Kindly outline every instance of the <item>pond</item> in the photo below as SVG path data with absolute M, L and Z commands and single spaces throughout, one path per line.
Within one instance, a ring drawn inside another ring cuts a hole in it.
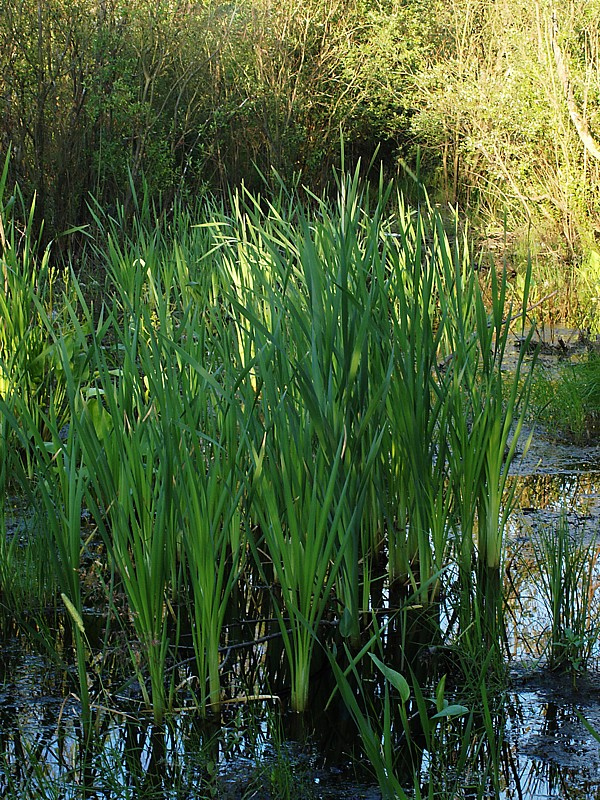
M 82 767 L 80 709 L 67 675 L 46 656 L 44 648 L 10 620 L 4 622 L 5 643 L 0 654 L 0 797 L 183 798 L 326 798 L 375 800 L 381 796 L 367 765 L 354 746 L 356 735 L 353 721 L 339 703 L 327 714 L 314 712 L 323 709 L 333 686 L 327 677 L 317 684 L 308 715 L 280 714 L 281 703 L 274 694 L 224 706 L 219 724 L 205 720 L 185 709 L 169 718 L 165 726 L 157 726 L 135 706 L 140 697 L 133 682 L 121 709 L 98 708 L 96 747 Z M 526 457 L 514 465 L 520 500 L 509 526 L 506 569 L 509 597 L 507 646 L 511 654 L 509 687 L 501 724 L 503 740 L 499 800 L 538 800 L 600 797 L 600 746 L 580 717 L 600 731 L 600 654 L 596 645 L 590 651 L 587 672 L 574 678 L 544 669 L 549 639 L 550 616 L 544 602 L 535 554 L 536 530 L 555 529 L 566 514 L 570 527 L 583 531 L 583 540 L 597 530 L 600 516 L 600 447 L 559 444 L 537 432 Z M 40 638 L 54 630 L 52 648 L 59 653 L 69 645 L 59 616 L 54 627 L 34 631 Z M 475 794 L 465 790 L 462 797 L 489 797 L 479 788 Z M 594 572 L 594 603 L 600 575 Z
M 600 745 L 583 725 L 580 714 L 596 729 L 600 731 L 600 699 L 599 650 L 596 642 L 592 650 L 587 674 L 578 676 L 574 686 L 572 678 L 540 669 L 548 643 L 550 617 L 541 595 L 540 580 L 533 551 L 536 530 L 543 528 L 555 529 L 565 517 L 570 527 L 581 531 L 583 539 L 598 533 L 600 518 L 600 449 L 597 445 L 581 446 L 558 442 L 536 430 L 531 446 L 524 459 L 515 465 L 521 490 L 519 508 L 512 521 L 509 540 L 509 560 L 518 571 L 520 579 L 514 588 L 508 625 L 512 684 L 507 706 L 506 747 L 506 785 L 501 797 L 534 800 L 550 798 L 600 798 Z M 595 569 L 593 590 L 597 601 L 600 572 Z

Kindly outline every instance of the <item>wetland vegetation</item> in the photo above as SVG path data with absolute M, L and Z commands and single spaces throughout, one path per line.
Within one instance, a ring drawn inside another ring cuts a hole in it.
M 553 431 L 552 449 L 595 442 L 599 411 L 595 154 L 597 9 L 589 2 L 560 17 L 538 3 L 516 12 L 516 3 L 305 3 L 297 7 L 172 3 L 23 3 L 8 0 L 0 15 L 1 139 L 6 146 L 0 178 L 0 606 L 1 655 L 0 792 L 3 797 L 128 798 L 508 798 L 542 796 L 522 787 L 514 745 L 519 709 L 510 685 L 550 672 L 566 694 L 553 694 L 544 709 L 545 735 L 578 725 L 589 748 L 600 722 L 591 703 L 598 650 L 597 517 L 579 510 L 568 487 L 556 498 L 532 493 L 544 457 L 532 457 L 541 425 Z M 597 796 L 600 772 L 589 759 L 568 777 L 547 775 L 547 794 L 561 784 L 564 797 Z M 543 327 L 558 320 L 588 326 L 577 346 L 541 344 Z M 506 112 L 516 103 L 527 123 L 516 133 Z M 531 22 L 538 60 L 527 59 Z M 596 496 L 593 476 L 584 496 Z M 586 120 L 576 111 L 584 96 Z
M 186 798 L 198 785 L 217 792 L 208 775 L 189 777 L 189 758 L 204 758 L 220 721 L 247 727 L 291 725 L 292 740 L 313 727 L 315 708 L 326 706 L 355 727 L 340 749 L 368 767 L 384 797 L 478 795 L 499 791 L 506 664 L 506 526 L 517 496 L 510 468 L 522 443 L 536 359 L 527 345 L 516 348 L 510 371 L 505 365 L 515 326 L 527 341 L 533 336 L 525 295 L 512 294 L 506 271 L 473 271 L 469 239 L 426 202 L 411 208 L 391 183 L 367 191 L 357 171 L 339 174 L 336 198 L 312 196 L 309 204 L 286 188 L 271 201 L 241 189 L 228 207 L 213 201 L 177 208 L 168 224 L 154 212 L 149 195 L 138 198 L 131 228 L 96 207 L 97 238 L 89 256 L 106 268 L 102 292 L 70 271 L 53 270 L 50 249 L 41 252 L 29 229 L 21 231 L 4 204 L 5 303 L 11 310 L 2 340 L 2 472 L 4 483 L 2 594 L 8 629 L 63 668 L 63 702 L 77 709 L 77 735 L 70 744 L 68 768 L 34 761 L 27 780 L 72 780 L 71 791 L 127 796 L 128 787 L 104 789 L 102 759 L 109 758 L 115 720 L 145 724 L 137 757 L 147 761 L 139 780 L 155 780 L 149 791 Z M 542 537 L 536 550 L 552 621 L 547 666 L 581 675 L 592 655 L 596 634 L 591 553 L 562 526 Z M 19 777 L 13 738 L 5 753 L 7 788 Z M 200 748 L 195 756 L 180 751 L 190 721 Z M 157 763 L 177 771 L 177 789 L 165 788 Z M 16 518 L 10 504 L 14 496 L 23 504 Z M 293 793 L 293 782 L 272 792 Z M 583 591 L 588 604 L 572 605 Z

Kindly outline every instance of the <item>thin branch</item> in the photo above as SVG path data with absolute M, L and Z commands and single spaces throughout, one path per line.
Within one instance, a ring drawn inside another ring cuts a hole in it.
M 562 85 L 570 116 L 578 135 L 584 146 L 586 151 L 595 159 L 600 160 L 600 149 L 589 131 L 587 123 L 579 112 L 575 99 L 571 82 L 569 78 L 567 67 L 558 43 L 558 25 L 556 12 L 553 12 L 552 19 L 552 45 L 558 76 Z

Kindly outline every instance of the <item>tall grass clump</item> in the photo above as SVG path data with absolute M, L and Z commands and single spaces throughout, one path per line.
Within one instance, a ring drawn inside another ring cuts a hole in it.
M 86 548 L 81 529 L 83 512 L 90 512 L 98 536 L 103 539 L 111 583 L 104 588 L 110 613 L 121 620 L 127 636 L 132 626 L 137 641 L 129 640 L 130 661 L 146 703 L 159 723 L 174 701 L 174 671 L 166 667 L 177 651 L 183 614 L 189 616 L 197 664 L 198 703 L 203 713 L 220 705 L 219 651 L 225 611 L 244 559 L 244 527 L 238 508 L 245 471 L 236 407 L 229 401 L 222 367 L 228 347 L 220 314 L 212 302 L 213 278 L 208 271 L 192 275 L 190 265 L 206 257 L 202 227 L 176 245 L 164 238 L 162 229 L 142 207 L 137 243 L 121 233 L 115 220 L 104 220 L 108 234 L 104 254 L 112 305 L 94 313 L 75 281 L 80 306 L 64 296 L 62 310 L 71 327 L 58 327 L 36 284 L 30 284 L 27 299 L 37 324 L 36 334 L 53 355 L 58 369 L 47 401 L 33 405 L 27 392 L 15 390 L 2 397 L 5 446 L 10 432 L 21 448 L 15 476 L 43 513 L 40 536 L 49 536 L 60 590 L 73 627 L 81 698 L 86 719 L 91 718 L 86 669 L 88 658 L 80 580 Z M 114 586 L 127 596 L 128 617 L 123 618 L 114 604 Z M 25 379 L 27 365 L 19 364 L 13 375 Z M 219 345 L 207 347 L 207 331 Z
M 241 189 L 224 204 L 207 200 L 193 210 L 175 206 L 172 220 L 156 215 L 148 194 L 134 195 L 134 220 L 118 205 L 112 217 L 95 206 L 94 261 L 104 269 L 104 303 L 94 308 L 75 281 L 76 301 L 65 294 L 60 327 L 35 286 L 32 303 L 59 369 L 49 400 L 32 408 L 16 391 L 2 398 L 3 419 L 22 452 L 17 475 L 43 513 L 59 591 L 73 630 L 80 692 L 90 728 L 94 696 L 86 693 L 90 669 L 102 670 L 103 658 L 90 658 L 82 583 L 89 545 L 98 545 L 101 563 L 94 589 L 104 604 L 105 644 L 117 625 L 129 672 L 158 731 L 181 702 L 206 718 L 228 701 L 223 651 L 244 652 L 228 674 L 235 682 L 248 665 L 258 694 L 281 677 L 295 712 L 308 709 L 313 691 L 312 675 L 324 648 L 331 655 L 331 669 L 388 796 L 401 796 L 420 784 L 422 770 L 441 771 L 439 753 L 457 740 L 455 722 L 470 743 L 476 716 L 458 720 L 458 705 L 445 700 L 447 676 L 424 674 L 423 653 L 452 649 L 478 658 L 472 693 L 485 708 L 485 671 L 501 654 L 503 532 L 514 498 L 507 489 L 508 470 L 515 455 L 531 380 L 522 347 L 515 375 L 507 376 L 503 363 L 515 317 L 524 325 L 524 307 L 510 308 L 507 275 L 490 273 L 489 286 L 473 267 L 468 241 L 456 229 L 448 233 L 426 199 L 414 209 L 382 181 L 369 193 L 356 172 L 339 176 L 335 199 L 284 191 L 268 200 Z M 458 746 L 460 769 L 474 753 L 470 744 Z M 410 742 L 401 759 L 394 754 L 401 741 Z
M 459 606 L 465 647 L 484 653 L 501 644 L 504 629 L 503 613 L 502 563 L 506 522 L 514 506 L 516 484 L 508 485 L 509 472 L 516 453 L 527 412 L 533 377 L 533 359 L 525 360 L 526 347 L 522 347 L 510 372 L 504 367 L 513 325 L 516 320 L 524 331 L 526 323 L 527 290 L 516 306 L 507 301 L 508 281 L 505 269 L 498 276 L 492 265 L 487 285 L 482 283 L 467 258 L 468 246 L 464 241 L 462 257 L 456 243 L 453 248 L 438 223 L 436 230 L 441 263 L 440 297 L 446 319 L 446 358 L 452 375 L 448 402 L 450 409 L 448 471 L 453 493 L 454 523 L 456 527 L 455 556 L 458 564 L 462 597 Z M 531 340 L 532 327 L 526 335 L 526 344 Z M 475 638 L 466 646 L 475 631 Z
M 598 586 L 597 566 L 598 552 L 598 540 L 595 534 L 586 532 L 585 526 L 571 526 L 564 512 L 555 526 L 542 526 L 533 535 L 534 555 L 541 582 L 539 588 L 550 619 L 550 631 L 547 658 L 548 668 L 552 670 L 570 672 L 575 680 L 578 674 L 585 672 L 597 644 L 600 631 L 597 620 L 598 606 L 597 590 Z
M 311 212 L 299 203 L 293 206 L 260 203 L 249 195 L 234 198 L 231 226 L 218 231 L 217 241 L 224 276 L 231 288 L 228 294 L 238 339 L 239 369 L 249 371 L 262 421 L 254 443 L 258 452 L 262 435 L 285 424 L 299 425 L 298 442 L 302 453 L 312 447 L 322 463 L 317 469 L 335 474 L 332 501 L 339 510 L 338 539 L 334 550 L 342 558 L 335 591 L 343 607 L 342 629 L 357 645 L 360 635 L 360 611 L 367 608 L 369 563 L 374 550 L 383 536 L 377 507 L 364 514 L 366 493 L 378 502 L 370 480 L 385 423 L 382 415 L 391 366 L 391 340 L 385 336 L 385 256 L 381 251 L 381 221 L 387 197 L 382 186 L 373 209 L 367 203 L 356 174 L 341 178 L 336 206 L 313 196 Z M 277 433 L 280 447 L 287 436 Z
M 0 176 L 0 314 L 2 321 L 0 328 L 0 397 L 10 404 L 16 396 L 33 426 L 47 437 L 45 418 L 51 409 L 61 426 L 67 419 L 64 375 L 53 338 L 53 332 L 60 332 L 69 345 L 70 369 L 75 369 L 77 357 L 72 339 L 68 331 L 70 326 L 62 292 L 68 287 L 68 276 L 51 265 L 51 248 L 41 248 L 41 231 L 34 233 L 35 199 L 28 209 L 17 186 L 9 197 L 7 183 L 9 160 L 7 155 Z M 0 501 L 1 527 L 4 532 L 4 501 L 11 471 L 10 457 L 18 446 L 3 414 L 0 424 Z M 21 449 L 20 456 L 29 457 L 29 448 Z
M 189 584 L 190 620 L 198 680 L 198 706 L 203 714 L 219 712 L 222 692 L 220 654 L 226 616 L 247 558 L 247 520 L 242 514 L 250 470 L 250 458 L 243 429 L 248 425 L 246 411 L 233 400 L 230 392 L 233 388 L 215 381 L 205 373 L 199 361 L 179 351 L 185 378 L 181 379 L 179 390 L 182 403 L 180 422 L 176 489 L 184 578 Z
M 358 648 L 361 634 L 360 614 L 369 608 L 373 558 L 382 551 L 387 555 L 390 580 L 406 594 L 421 591 L 414 621 L 403 632 L 404 640 L 442 641 L 439 603 L 446 567 L 455 562 L 461 567 L 460 629 L 482 657 L 502 638 L 501 565 L 504 527 L 513 503 L 505 494 L 508 472 L 515 453 L 530 389 L 531 371 L 521 351 L 514 376 L 505 373 L 504 360 L 515 318 L 524 326 L 527 295 L 517 309 L 508 302 L 508 275 L 490 272 L 487 284 L 473 267 L 468 241 L 457 229 L 448 236 L 437 213 L 425 203 L 417 209 L 407 209 L 401 196 L 395 197 L 395 213 L 390 214 L 390 190 L 381 184 L 375 202 L 366 199 L 356 175 L 340 177 L 336 204 L 315 197 L 309 212 L 299 202 L 291 219 L 284 208 L 248 196 L 236 197 L 231 218 L 215 226 L 215 252 L 224 274 L 225 298 L 235 323 L 238 368 L 251 376 L 260 422 L 255 429 L 254 447 L 257 453 L 282 422 L 302 417 L 314 436 L 313 449 L 337 475 L 336 494 L 346 493 L 340 519 L 340 572 L 334 589 L 343 609 L 339 629 Z M 341 440 L 345 445 L 338 465 L 336 453 Z M 478 634 L 470 622 L 478 619 Z
M 359 637 L 359 562 L 368 549 L 361 545 L 361 519 L 367 480 L 381 437 L 371 426 L 374 412 L 385 390 L 386 376 L 372 389 L 358 371 L 367 367 L 370 348 L 367 340 L 372 303 L 348 284 L 363 268 L 364 257 L 358 247 L 357 231 L 363 223 L 359 212 L 347 227 L 355 239 L 347 254 L 340 256 L 340 233 L 323 203 L 317 224 L 311 226 L 299 207 L 291 220 L 280 207 L 271 204 L 265 213 L 251 197 L 237 198 L 233 206 L 236 215 L 228 229 L 215 228 L 223 273 L 231 288 L 224 296 L 234 318 L 235 358 L 242 383 L 253 390 L 245 402 L 256 404 L 257 414 L 250 436 L 255 459 L 251 509 L 261 526 L 254 552 L 265 545 L 280 601 L 275 600 L 292 677 L 292 707 L 303 711 L 308 700 L 311 659 L 322 615 L 331 608 L 333 587 L 343 607 L 344 632 Z
M 9 571 L 19 567 L 16 553 L 20 543 L 16 534 L 9 546 L 6 537 L 4 512 L 10 471 L 13 491 L 23 492 L 36 516 L 36 530 L 30 535 L 42 537 L 49 545 L 36 548 L 49 558 L 73 636 L 83 728 L 87 742 L 91 734 L 91 702 L 88 686 L 87 664 L 89 655 L 82 618 L 83 604 L 79 572 L 85 547 L 81 525 L 86 476 L 79 442 L 66 422 L 69 418 L 69 390 L 86 375 L 85 337 L 75 315 L 76 298 L 67 281 L 59 280 L 50 263 L 50 247 L 41 252 L 40 239 L 33 236 L 35 203 L 30 206 L 23 229 L 19 227 L 13 215 L 15 203 L 23 201 L 17 187 L 9 201 L 4 202 L 8 165 L 8 156 L 0 179 L 0 261 L 2 273 L 0 285 L 0 403 L 1 429 L 0 502 L 2 510 L 0 552 L 4 584 Z M 42 592 L 43 579 L 37 586 Z
M 16 440 L 30 452 L 30 464 L 35 468 L 36 482 L 32 484 L 20 461 L 15 473 L 28 498 L 38 512 L 37 535 L 47 538 L 50 545 L 47 549 L 60 593 L 64 612 L 72 633 L 75 655 L 78 693 L 81 705 L 82 721 L 85 741 L 90 742 L 92 731 L 92 712 L 88 676 L 90 654 L 83 621 L 83 593 L 81 583 L 81 571 L 87 544 L 82 532 L 82 516 L 87 477 L 79 441 L 70 427 L 64 435 L 52 411 L 46 420 L 51 439 L 44 439 L 36 424 L 37 420 L 30 414 L 24 400 L 17 399 L 10 407 L 4 400 L 0 400 L 0 409 L 15 433 Z
M 491 273 L 487 286 L 473 266 L 468 241 L 457 227 L 448 235 L 439 216 L 425 203 L 417 209 L 408 209 L 399 196 L 395 222 L 387 231 L 391 330 L 394 363 L 386 404 L 386 425 L 381 458 L 387 473 L 383 489 L 391 584 L 414 592 L 423 586 L 414 636 L 424 636 L 423 642 L 441 638 L 438 601 L 446 567 L 457 564 L 464 593 L 459 605 L 460 629 L 471 637 L 473 618 L 480 619 L 480 656 L 502 638 L 502 605 L 501 564 L 504 528 L 513 503 L 506 493 L 508 472 L 514 457 L 528 401 L 532 372 L 521 351 L 513 375 L 505 371 L 504 360 L 515 318 L 523 325 L 527 296 L 516 310 L 507 301 L 508 283 L 506 273 Z
M 334 463 L 330 463 L 316 441 L 312 428 L 301 415 L 292 421 L 287 412 L 285 423 L 268 438 L 258 458 L 255 472 L 256 496 L 254 505 L 264 541 L 267 546 L 281 603 L 277 609 L 279 622 L 291 674 L 291 703 L 293 711 L 305 711 L 308 701 L 312 656 L 318 637 L 320 623 L 331 604 L 333 587 L 338 577 L 345 541 L 341 521 L 346 493 L 336 494 L 336 488 L 344 444 L 340 440 Z M 352 530 L 347 530 L 346 537 L 350 537 Z
M 302 220 L 299 244 L 299 280 L 296 293 L 290 292 L 289 313 L 295 324 L 290 332 L 298 355 L 294 367 L 299 406 L 307 408 L 321 446 L 327 452 L 332 470 L 340 440 L 344 442 L 336 490 L 339 499 L 345 494 L 341 510 L 341 527 L 337 549 L 341 554 L 341 569 L 336 592 L 342 604 L 341 631 L 355 649 L 360 645 L 361 616 L 368 612 L 372 563 L 381 546 L 383 528 L 377 492 L 380 445 L 387 425 L 384 411 L 393 365 L 393 340 L 389 337 L 386 250 L 382 235 L 383 218 L 391 190 L 380 183 L 372 200 L 360 184 L 357 172 L 339 177 L 337 202 L 331 207 L 321 199 L 317 205 L 317 220 L 310 225 L 307 219 Z
M 386 501 L 387 538 L 389 550 L 389 575 L 392 586 L 404 594 L 423 589 L 417 599 L 425 610 L 419 624 L 426 636 L 430 636 L 426 609 L 435 603 L 439 590 L 439 580 L 432 580 L 447 562 L 450 524 L 449 494 L 446 489 L 447 473 L 448 376 L 439 366 L 445 326 L 439 295 L 439 265 L 428 244 L 429 232 L 426 214 L 408 209 L 398 196 L 396 218 L 387 233 L 389 270 L 389 290 L 391 297 L 391 336 L 394 344 L 392 377 L 386 401 L 386 428 L 384 453 L 387 489 L 383 495 Z
M 177 282 L 183 265 L 158 238 L 152 248 L 140 250 L 131 264 L 116 250 L 111 265 L 113 280 L 130 270 L 134 277 L 127 291 L 123 290 L 110 320 L 114 344 L 95 348 L 93 361 L 97 376 L 94 388 L 96 415 L 78 416 L 77 424 L 90 474 L 89 504 L 126 593 L 140 650 L 132 653 L 133 664 L 144 663 L 150 679 L 150 692 L 143 691 L 158 723 L 174 703 L 174 673 L 165 670 L 177 651 L 184 610 L 191 615 L 191 628 L 198 670 L 199 706 L 204 714 L 210 706 L 218 711 L 220 699 L 219 648 L 227 601 L 237 579 L 244 551 L 244 534 L 237 506 L 242 490 L 243 459 L 238 443 L 236 410 L 228 399 L 226 382 L 212 373 L 209 351 L 205 345 L 203 308 L 186 299 L 186 288 Z

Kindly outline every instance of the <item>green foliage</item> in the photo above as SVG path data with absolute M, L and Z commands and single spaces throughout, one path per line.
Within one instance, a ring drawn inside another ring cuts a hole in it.
M 476 771 L 477 797 L 484 796 L 487 784 L 494 786 L 496 780 L 489 765 L 497 762 L 501 744 L 493 721 L 487 694 L 484 688 L 478 698 L 483 724 L 478 728 L 475 724 L 475 713 L 462 704 L 449 701 L 445 695 L 445 675 L 438 683 L 432 697 L 426 696 L 413 674 L 410 682 L 370 652 L 371 660 L 384 679 L 382 695 L 378 696 L 369 690 L 369 683 L 358 666 L 373 640 L 357 656 L 352 657 L 346 648 L 345 654 L 350 666 L 343 670 L 331 655 L 331 662 L 336 678 L 336 686 L 356 724 L 371 768 L 376 776 L 383 798 L 393 800 L 411 797 L 455 797 L 465 768 Z M 451 750 L 454 760 L 445 759 Z
M 541 527 L 534 535 L 534 554 L 541 578 L 541 591 L 550 619 L 550 631 L 547 661 L 549 669 L 570 672 L 575 683 L 576 678 L 585 671 L 600 633 L 597 623 L 597 603 L 595 581 L 595 574 L 597 558 L 597 537 L 586 533 L 582 526 L 574 530 L 564 514 L 556 527 Z
M 313 187 L 332 187 L 330 167 L 340 163 L 340 132 L 344 138 L 348 161 L 379 159 L 389 175 L 416 163 L 435 200 L 457 205 L 477 222 L 484 248 L 494 243 L 507 225 L 517 244 L 505 243 L 501 257 L 519 262 L 519 244 L 530 241 L 539 253 L 539 273 L 558 267 L 565 284 L 571 277 L 564 263 L 583 264 L 581 280 L 587 282 L 587 253 L 594 250 L 598 202 L 598 164 L 586 151 L 571 121 L 553 54 L 551 7 L 513 0 L 501 4 L 430 0 L 389 0 L 376 4 L 355 0 L 314 0 L 296 5 L 260 2 L 193 4 L 120 0 L 109 4 L 80 0 L 37 3 L 6 0 L 0 20 L 0 94 L 4 99 L 0 136 L 4 149 L 12 151 L 11 178 L 17 178 L 28 202 L 36 195 L 35 227 L 45 220 L 47 237 L 89 219 L 87 205 L 90 191 L 104 207 L 133 209 L 133 195 L 145 183 L 167 211 L 175 194 L 195 198 L 207 185 L 226 194 L 233 185 L 262 186 L 263 176 L 275 187 L 274 169 L 287 180 L 300 179 Z M 557 9 L 558 37 L 575 102 L 592 137 L 598 133 L 600 108 L 593 78 L 598 69 L 598 22 L 595 4 L 578 3 L 567 13 Z M 593 296 L 584 285 L 580 299 L 576 287 L 565 313 L 589 316 Z
M 5 427 L 23 452 L 14 476 L 46 522 L 44 531 L 75 652 L 76 672 L 87 740 L 98 731 L 96 708 L 123 703 L 104 683 L 107 642 L 121 636 L 127 681 L 138 684 L 141 702 L 159 727 L 182 704 L 206 717 L 239 689 L 238 661 L 229 675 L 223 653 L 243 646 L 256 667 L 248 689 L 262 693 L 274 681 L 289 691 L 293 710 L 304 711 L 312 696 L 311 669 L 334 638 L 343 644 L 351 671 L 331 666 L 388 796 L 406 791 L 393 755 L 399 730 L 408 738 L 416 721 L 422 737 L 409 745 L 408 783 L 418 784 L 422 760 L 458 743 L 459 765 L 473 756 L 469 727 L 454 729 L 463 708 L 448 699 L 443 679 L 430 699 L 415 675 L 418 651 L 449 636 L 477 663 L 475 685 L 499 656 L 503 625 L 501 573 L 504 528 L 513 496 L 502 497 L 528 397 L 530 374 L 524 371 L 524 348 L 512 381 L 501 368 L 513 317 L 523 322 L 525 309 L 509 307 L 507 273 L 492 274 L 486 294 L 473 267 L 467 238 L 446 236 L 443 220 L 425 198 L 415 211 L 383 179 L 368 192 L 357 169 L 338 176 L 335 201 L 312 194 L 306 203 L 281 179 L 278 194 L 266 199 L 244 189 L 231 194 L 228 207 L 204 197 L 192 210 L 175 203 L 172 220 L 158 213 L 147 183 L 139 193 L 131 176 L 132 218 L 122 203 L 110 213 L 91 206 L 98 235 L 92 256 L 105 268 L 105 302 L 97 309 L 74 278 L 75 299 L 62 295 L 58 328 L 35 283 L 30 289 L 39 337 L 49 341 L 59 365 L 60 389 L 42 409 L 18 391 L 0 400 Z M 370 649 L 367 667 L 382 676 L 384 727 L 372 721 L 367 690 L 359 701 L 343 683 Z M 89 572 L 106 621 L 102 644 L 91 645 L 85 613 Z M 378 625 L 383 610 L 398 634 L 397 662 L 388 664 Z M 441 602 L 447 595 L 455 605 L 452 632 L 446 632 Z M 277 627 L 280 639 L 267 653 L 251 644 L 256 636 L 270 642 Z M 237 628 L 248 630 L 249 642 L 234 642 Z M 99 567 L 89 568 L 91 547 L 97 548 Z M 387 598 L 382 587 L 387 572 L 391 578 Z M 26 361 L 14 381 L 28 377 Z
M 592 352 L 585 355 L 582 360 L 574 363 L 567 362 L 551 368 L 537 367 L 534 379 L 530 412 L 533 418 L 554 434 L 578 442 L 593 440 L 597 437 L 600 418 L 600 358 L 596 353 Z
M 68 314 L 62 302 L 64 293 L 68 293 L 68 276 L 51 267 L 49 248 L 42 248 L 34 227 L 35 203 L 26 211 L 23 198 L 18 190 L 5 200 L 9 162 L 7 156 L 0 179 L 0 312 L 3 322 L 0 332 L 0 395 L 7 400 L 17 391 L 31 413 L 37 417 L 38 428 L 43 428 L 43 414 L 52 404 L 57 415 L 66 422 L 64 402 L 64 378 L 61 374 L 61 365 L 53 339 L 53 331 L 64 331 L 70 356 L 75 356 L 67 331 L 69 326 Z M 27 220 L 24 230 L 19 225 L 19 216 L 24 216 Z
M 76 347 L 71 315 L 76 313 L 68 279 L 50 266 L 50 248 L 42 249 L 39 238 L 34 233 L 35 204 L 25 213 L 24 199 L 18 190 L 10 197 L 6 198 L 9 161 L 7 156 L 0 179 L 0 313 L 3 321 L 0 327 L 0 400 L 3 409 L 0 415 L 0 562 L 2 591 L 6 605 L 18 608 L 36 587 L 40 598 L 46 598 L 53 581 L 47 578 L 48 555 L 53 556 L 52 547 L 15 534 L 7 542 L 4 509 L 8 491 L 17 491 L 20 476 L 27 475 L 27 481 L 33 480 L 40 466 L 47 467 L 61 430 L 68 420 L 67 383 L 71 375 L 83 376 L 86 372 L 85 359 Z M 67 528 L 71 523 L 50 511 L 59 537 L 64 533 L 62 522 Z M 69 577 L 63 573 L 58 582 L 70 596 L 73 587 Z M 64 353 L 59 351 L 56 336 L 63 336 Z M 26 223 L 23 229 L 19 224 L 18 203 Z M 66 489 L 61 483 L 60 489 L 55 484 L 46 499 L 51 503 L 51 491 Z M 43 495 L 43 480 L 39 486 Z M 40 559 L 36 568 L 33 560 Z

